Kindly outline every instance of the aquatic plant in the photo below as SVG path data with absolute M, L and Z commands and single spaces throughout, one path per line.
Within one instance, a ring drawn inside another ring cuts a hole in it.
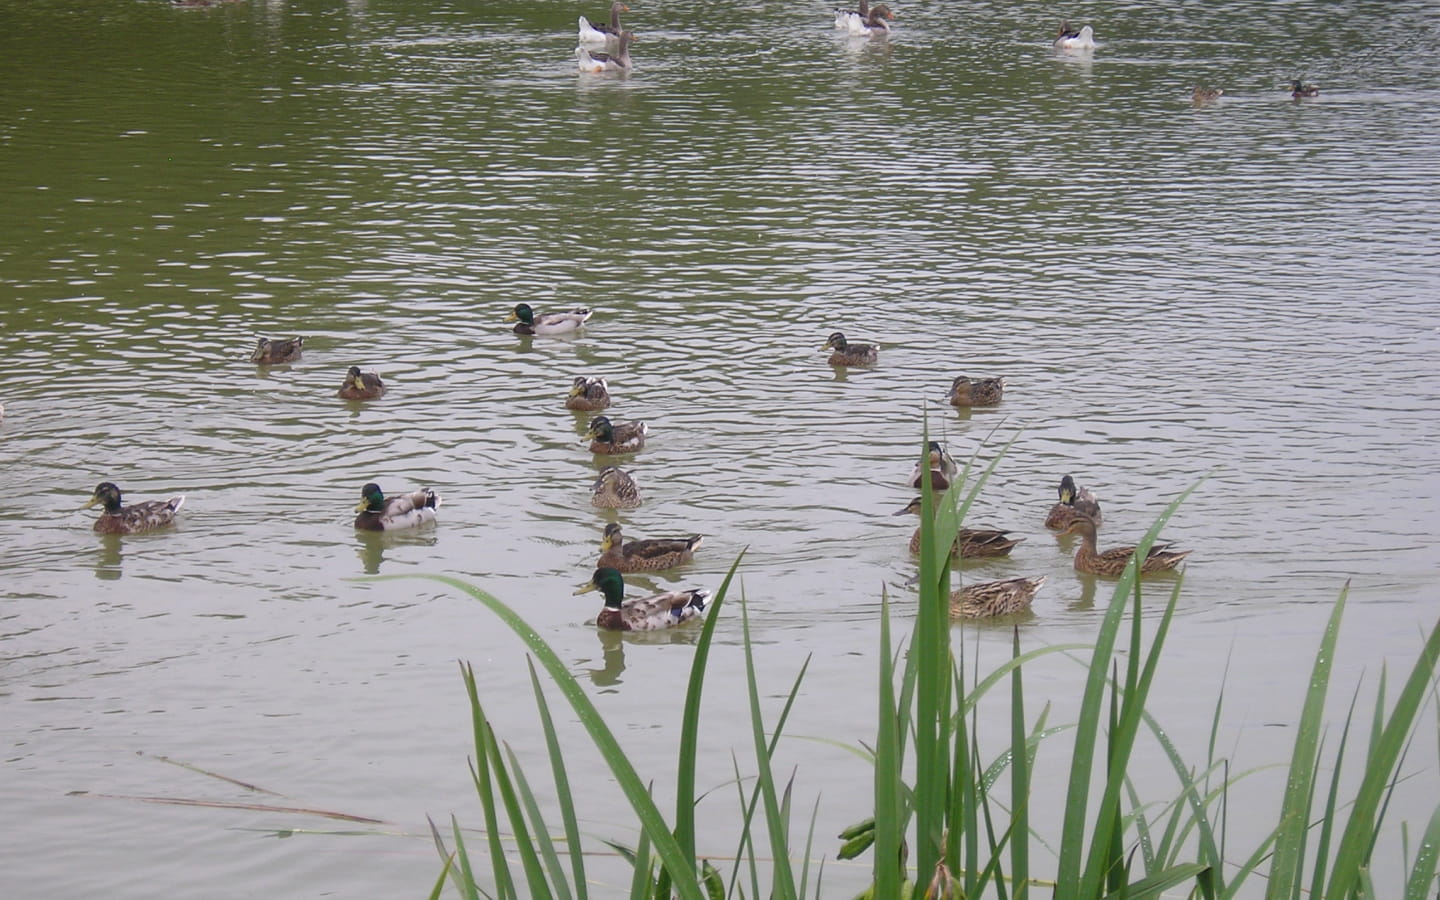
M 943 495 L 923 486 L 918 616 L 907 644 L 893 642 L 888 596 L 883 599 L 878 641 L 878 718 L 874 744 L 862 751 L 873 762 L 874 815 L 841 831 L 840 859 L 873 853 L 873 884 L 862 896 L 932 898 L 1024 897 L 1042 888 L 1057 898 L 1151 898 L 1186 884 L 1191 897 L 1233 898 L 1264 870 L 1266 897 L 1374 897 L 1369 860 L 1427 693 L 1435 690 L 1440 622 L 1432 630 L 1389 712 L 1382 679 L 1357 789 L 1342 802 L 1341 774 L 1355 721 L 1353 704 L 1332 759 L 1322 759 L 1323 709 L 1348 589 L 1340 594 L 1316 653 L 1278 818 L 1266 838 L 1240 863 L 1226 863 L 1223 805 L 1232 817 L 1243 800 L 1229 792 L 1240 779 L 1213 752 L 1223 696 L 1217 700 L 1205 765 L 1188 765 L 1146 705 L 1183 581 L 1176 580 L 1146 639 L 1141 585 L 1131 564 L 1117 583 L 1093 644 L 1022 650 L 1016 631 L 1010 660 L 970 686 L 963 654 L 952 651 L 948 603 L 950 548 L 967 509 L 996 465 L 993 461 L 962 497 L 970 465 Z M 806 671 L 802 665 L 774 723 L 764 721 L 746 605 L 740 607 L 755 775 L 749 794 L 740 787 L 740 832 L 729 876 L 696 852 L 696 751 L 701 699 L 714 630 L 741 559 L 737 559 L 716 594 L 697 641 L 681 721 L 673 819 L 667 820 L 579 682 L 537 634 L 500 600 L 458 579 L 428 575 L 483 602 L 527 644 L 532 655 L 531 678 L 562 827 L 551 829 L 519 761 L 489 726 L 470 666 L 462 667 L 474 731 L 473 779 L 484 817 L 489 866 L 482 880 L 458 822 L 451 818 L 452 850 L 432 823 L 435 842 L 445 862 L 430 896 L 441 897 L 447 880 L 461 896 L 587 898 L 586 862 L 572 782 L 536 661 L 578 716 L 633 810 L 639 829 L 634 845 L 604 841 L 632 864 L 631 898 L 819 897 L 822 867 L 811 878 L 818 810 L 812 811 L 802 847 L 790 842 L 793 780 L 780 779 L 771 764 Z M 1063 731 L 1073 732 L 1055 865 L 1042 879 L 1032 862 L 1039 831 L 1031 818 L 1031 778 L 1041 744 Z M 1048 706 L 1031 722 L 1026 717 L 1023 672 L 1038 657 L 1089 650 L 1078 718 L 1072 726 L 1051 726 Z M 1138 741 L 1147 731 L 1161 749 L 1178 779 L 1179 793 L 1161 805 L 1143 803 L 1128 773 Z M 1440 812 L 1438 804 L 1407 864 L 1404 897 L 1420 900 L 1435 891 Z M 1009 746 L 989 763 L 981 759 L 979 703 L 1009 682 Z M 1140 542 L 1139 559 L 1194 486 L 1173 500 Z M 520 860 L 513 871 L 505 847 Z M 735 785 L 746 783 L 736 763 Z

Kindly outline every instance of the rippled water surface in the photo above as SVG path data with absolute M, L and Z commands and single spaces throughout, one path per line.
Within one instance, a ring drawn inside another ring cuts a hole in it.
M 575 74 L 574 7 L 562 3 L 258 2 L 184 11 L 159 2 L 0 1 L 0 403 L 8 500 L 0 511 L 0 712 L 7 724 L 0 797 L 12 823 L 0 864 L 6 895 L 213 896 L 415 896 L 439 873 L 424 816 L 481 823 L 465 767 L 470 726 L 455 660 L 472 661 L 498 729 L 528 758 L 540 749 L 520 642 L 476 602 L 429 581 L 355 581 L 364 574 L 446 573 L 464 577 L 512 604 L 587 682 L 636 762 L 666 792 L 692 633 L 612 640 L 586 624 L 597 602 L 571 594 L 592 566 L 606 515 L 587 502 L 596 466 L 562 397 L 575 374 L 607 376 L 617 418 L 649 421 L 650 446 L 630 461 L 646 504 L 617 517 L 634 536 L 706 535 L 695 563 L 634 585 L 716 587 L 736 555 L 770 702 L 814 654 L 789 731 L 853 744 L 872 736 L 876 625 L 885 591 L 902 623 L 912 620 L 905 481 L 926 421 L 961 459 L 1000 460 L 969 519 L 1026 538 L 1010 558 L 966 567 L 963 578 L 1049 577 L 1019 635 L 1026 648 L 1090 640 L 1110 589 L 1071 570 L 1072 547 L 1040 526 L 1064 473 L 1101 495 L 1105 544 L 1133 543 L 1178 492 L 1205 478 L 1164 532 L 1192 550 L 1154 712 L 1198 761 L 1223 683 L 1222 748 L 1243 768 L 1286 759 L 1310 658 L 1335 596 L 1352 584 L 1337 684 L 1408 663 L 1436 614 L 1440 383 L 1440 36 L 1426 3 L 1094 5 L 1067 12 L 1094 25 L 1100 47 L 1084 56 L 1054 52 L 1051 5 L 906 3 L 888 41 L 837 37 L 827 4 L 633 3 L 635 73 L 625 79 Z M 865 767 L 821 742 L 785 744 L 806 809 L 819 796 L 821 842 L 865 811 Z M 723 620 L 707 698 L 706 788 L 726 784 L 745 706 L 737 605 Z M 180 525 L 157 535 L 103 539 L 80 507 L 99 480 L 117 481 L 131 500 L 186 494 Z M 349 524 L 362 482 L 395 490 L 429 484 L 445 497 L 437 527 L 403 535 L 358 536 Z M 516 302 L 596 310 L 580 337 L 521 339 L 502 320 Z M 961 413 L 939 399 L 956 374 L 1007 376 L 1003 405 Z M 595 793 L 584 828 L 606 838 L 628 833 L 598 760 L 576 751 Z M 1028 690 L 1065 722 L 1077 703 L 1078 668 L 1037 665 Z M 882 346 L 874 370 L 832 370 L 819 347 L 832 330 Z M 257 335 L 306 335 L 303 362 L 259 370 L 245 361 Z M 146 803 L 140 797 L 327 809 L 384 821 L 358 826 L 297 813 Z M 333 396 L 352 363 L 384 374 L 388 397 L 356 405 Z M 985 667 L 1009 653 L 1009 627 L 956 631 Z M 866 869 L 830 864 L 827 885 L 853 894 Z M 1296 76 L 1323 86 L 1318 99 L 1292 102 L 1285 85 Z M 279 793 L 263 796 L 164 760 L 186 763 Z M 1155 797 L 1174 795 L 1167 764 L 1155 753 Z M 1217 104 L 1191 105 L 1196 83 L 1225 88 Z M 734 852 L 729 825 L 707 851 Z

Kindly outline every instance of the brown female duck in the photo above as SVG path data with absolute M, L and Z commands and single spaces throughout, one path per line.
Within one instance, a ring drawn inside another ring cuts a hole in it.
M 878 362 L 878 349 L 874 344 L 849 342 L 843 333 L 837 331 L 830 335 L 821 350 L 833 350 L 828 361 L 831 366 L 864 366 L 873 365 Z
M 381 398 L 387 390 L 379 375 L 372 372 L 362 372 L 358 366 L 351 366 L 348 371 L 344 382 L 337 392 L 338 397 L 349 400 L 368 400 Z
M 1059 501 L 1053 505 L 1047 516 L 1044 524 L 1047 528 L 1058 530 L 1065 528 L 1078 516 L 1088 517 L 1098 526 L 1102 521 L 1101 509 L 1095 495 L 1086 489 L 1079 489 L 1071 476 L 1067 474 L 1062 479 L 1059 486 Z
M 1086 516 L 1077 516 L 1060 535 L 1079 534 L 1083 541 L 1074 558 L 1074 568 L 1078 571 L 1092 574 L 1113 576 L 1122 574 L 1137 548 L 1133 546 L 1125 546 L 1099 551 L 1097 547 L 1097 531 L 1095 523 Z M 1173 544 L 1157 542 L 1150 547 L 1146 558 L 1140 566 L 1140 574 L 1150 574 L 1173 569 L 1193 551 L 1177 551 L 1169 549 Z
M 1015 578 L 967 585 L 950 594 L 950 615 L 952 619 L 972 619 L 1006 615 L 1029 609 L 1036 593 L 1046 580 L 1045 576 Z
M 954 379 L 945 399 L 954 407 L 974 407 L 993 406 L 1000 403 L 1006 383 L 1004 377 L 977 378 L 973 379 L 961 374 Z
M 990 529 L 974 529 L 961 527 L 951 551 L 953 556 L 967 559 L 1000 557 L 1008 555 L 1015 546 L 1025 538 L 1009 538 L 1006 531 Z M 901 510 L 897 511 L 894 515 L 912 514 L 919 515 L 921 511 L 922 499 L 916 496 Z M 921 529 L 917 527 L 910 538 L 909 547 L 911 554 L 919 555 L 921 546 Z
M 611 402 L 606 380 L 602 377 L 577 376 L 574 380 L 565 404 L 568 409 L 593 412 L 608 408 Z
M 683 539 L 655 539 L 625 540 L 620 524 L 610 523 L 604 529 L 597 567 L 611 567 L 621 572 L 652 571 L 670 568 L 691 560 L 695 549 L 699 547 L 703 540 L 702 536 L 696 535 Z

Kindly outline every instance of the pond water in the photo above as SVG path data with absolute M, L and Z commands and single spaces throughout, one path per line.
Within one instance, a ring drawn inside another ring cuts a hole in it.
M 1408 666 L 1437 612 L 1436 496 L 1440 491 L 1440 35 L 1429 3 L 1080 5 L 1065 13 L 1093 25 L 1100 47 L 1084 55 L 1054 51 L 1052 4 L 902 4 L 888 40 L 839 36 L 827 4 L 632 3 L 635 69 L 629 77 L 577 76 L 574 61 L 574 4 L 264 1 L 182 10 L 163 2 L 0 1 L 0 404 L 8 501 L 0 511 L 0 709 L 6 724 L 0 798 L 12 824 L 0 860 L 6 896 L 396 896 L 420 895 L 440 870 L 424 817 L 482 823 L 467 771 L 469 717 L 456 660 L 472 661 L 498 731 L 538 768 L 541 744 L 520 642 L 478 603 L 430 581 L 357 581 L 367 573 L 459 575 L 510 603 L 582 678 L 644 775 L 667 793 L 693 632 L 622 641 L 589 625 L 599 601 L 571 594 L 588 576 L 607 520 L 634 536 L 706 535 L 695 562 L 632 587 L 716 586 L 737 554 L 770 717 L 805 659 L 812 658 L 789 733 L 854 745 L 873 737 L 877 620 L 886 592 L 902 629 L 914 618 L 905 482 L 926 424 L 959 457 L 987 464 L 1010 443 L 968 520 L 1026 538 L 1009 558 L 965 567 L 964 579 L 1048 576 L 1019 637 L 1025 649 L 1091 640 L 1111 589 L 1072 571 L 1073 548 L 1040 525 L 1066 472 L 1101 495 L 1104 544 L 1134 543 L 1176 494 L 1205 477 L 1164 533 L 1192 551 L 1153 710 L 1198 765 L 1222 688 L 1219 747 L 1241 769 L 1287 760 L 1309 664 L 1335 597 L 1352 585 L 1334 693 L 1340 711 L 1357 681 Z M 648 421 L 650 444 L 630 461 L 646 503 L 617 517 L 588 505 L 594 460 L 562 398 L 576 374 L 607 376 L 617 418 Z M 709 820 L 732 822 L 731 753 L 749 759 L 738 604 L 721 621 L 706 704 L 702 789 L 717 788 Z M 822 740 L 784 743 L 780 768 L 797 765 L 797 810 L 820 802 L 818 852 L 868 807 L 866 766 Z M 130 500 L 187 495 L 177 527 L 148 536 L 101 538 L 80 506 L 100 480 L 117 481 Z M 367 480 L 393 491 L 427 484 L 444 497 L 437 526 L 403 535 L 357 536 L 350 511 Z M 626 839 L 630 820 L 572 724 L 589 834 Z M 581 336 L 518 338 L 502 320 L 520 302 L 596 310 Z M 1073 721 L 1081 670 L 1058 657 L 1031 672 L 1030 703 Z M 1003 404 L 961 413 L 940 401 L 953 375 L 1006 375 Z M 882 346 L 873 370 L 832 370 L 819 347 L 832 330 Z M 307 336 L 303 362 L 262 370 L 246 362 L 257 334 Z M 1433 748 L 1415 752 L 1416 781 L 1391 814 L 1424 822 L 1437 780 Z M 1259 816 L 1231 814 L 1237 858 L 1251 852 L 1281 785 L 1254 778 Z M 1009 654 L 1009 625 L 955 631 L 984 670 Z M 350 364 L 381 372 L 391 391 L 359 405 L 333 396 Z M 1151 748 L 1137 774 L 1157 800 L 1176 794 L 1166 761 Z M 866 863 L 827 865 L 826 895 L 849 895 L 865 881 Z M 1060 791 L 1064 738 L 1040 753 L 1039 797 Z M 260 803 L 373 817 L 375 825 L 218 805 Z M 734 829 L 717 823 L 703 849 L 733 853 Z M 1291 78 L 1320 83 L 1320 97 L 1292 101 Z M 1192 105 L 1197 83 L 1225 89 L 1218 103 Z M 268 789 L 261 795 L 172 761 Z

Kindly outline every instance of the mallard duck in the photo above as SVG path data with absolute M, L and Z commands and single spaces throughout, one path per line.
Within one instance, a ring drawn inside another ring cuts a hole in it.
M 593 486 L 591 502 L 595 507 L 615 509 L 631 509 L 639 507 L 642 501 L 636 482 L 630 474 L 614 466 L 606 466 L 600 470 Z
M 514 333 L 524 335 L 553 335 L 569 333 L 578 329 L 591 317 L 592 312 L 589 308 L 581 307 L 569 311 L 538 314 L 527 304 L 521 303 L 516 305 L 505 321 L 518 323 L 513 328 Z
M 289 339 L 272 339 L 261 337 L 250 359 L 252 363 L 263 365 L 283 364 L 298 361 L 301 357 L 304 338 L 300 337 Z
M 1074 567 L 1077 571 L 1100 575 L 1121 575 L 1137 548 L 1133 546 L 1116 547 L 1102 552 L 1097 550 L 1097 529 L 1095 523 L 1086 516 L 1076 516 L 1060 535 L 1080 534 L 1082 543 L 1074 558 Z M 1141 574 L 1149 574 L 1173 569 L 1193 551 L 1177 551 L 1169 549 L 1173 544 L 1156 542 L 1149 549 L 1147 556 L 1140 568 Z
M 1008 532 L 994 529 L 974 529 L 961 527 L 951 550 L 953 556 L 969 559 L 1005 556 L 1025 538 L 1008 538 Z M 920 514 L 922 509 L 922 499 L 916 496 L 902 509 L 892 515 Z M 912 554 L 919 555 L 921 547 L 921 529 L 917 527 L 910 538 L 909 547 Z
M 1197 106 L 1200 106 L 1215 102 L 1223 95 L 1223 89 L 1198 86 L 1194 88 L 1192 95 L 1192 103 Z
M 621 631 L 647 631 L 671 628 L 696 618 L 703 612 L 710 592 L 702 590 L 681 590 L 665 592 L 642 598 L 623 599 L 625 585 L 621 573 L 613 567 L 602 567 L 596 569 L 590 581 L 575 590 L 576 595 L 599 589 L 605 597 L 605 605 L 594 623 L 600 628 Z
M 1316 85 L 1303 83 L 1301 79 L 1294 79 L 1291 83 L 1291 95 L 1293 99 L 1311 98 L 1319 95 L 1321 89 Z
M 868 0 L 859 0 L 856 10 L 834 9 L 834 27 L 838 30 L 848 31 L 852 29 L 851 18 L 858 19 L 862 21 L 868 18 L 870 12 Z
M 1045 527 L 1057 530 L 1065 528 L 1077 517 L 1082 516 L 1090 518 L 1098 527 L 1102 521 L 1101 508 L 1095 495 L 1087 489 L 1079 489 L 1071 476 L 1067 475 L 1062 477 L 1059 487 L 1059 500 L 1050 510 L 1045 520 Z
M 648 424 L 641 422 L 631 422 L 613 423 L 604 415 L 593 418 L 582 441 L 589 441 L 589 448 L 592 453 L 606 455 L 629 454 L 643 449 L 648 431 Z
M 950 594 L 950 615 L 952 619 L 994 617 L 1020 612 L 1030 607 L 1036 593 L 1046 580 L 1045 576 L 1015 578 L 967 585 Z
M 362 500 L 355 508 L 358 514 L 353 522 L 356 529 L 370 531 L 386 531 L 413 528 L 436 520 L 436 511 L 441 504 L 441 497 L 429 488 L 386 497 L 378 485 L 372 482 L 362 486 Z
M 883 3 L 870 8 L 868 15 L 864 16 L 855 15 L 848 20 L 849 32 L 853 35 L 864 35 L 873 36 L 887 34 L 892 30 L 889 23 L 895 19 L 893 12 Z
M 655 539 L 625 540 L 620 524 L 612 523 L 605 526 L 601 544 L 601 553 L 596 565 L 600 567 L 612 567 L 622 572 L 651 571 L 671 568 L 691 560 L 695 549 L 701 545 L 703 538 L 699 534 L 683 539 Z
M 358 366 L 352 366 L 348 369 L 345 381 L 342 386 L 337 392 L 338 397 L 349 400 L 367 400 L 376 399 L 384 395 L 386 388 L 379 375 L 372 372 L 362 372 Z
M 831 334 L 821 350 L 834 350 L 829 359 L 829 364 L 833 366 L 855 366 L 874 365 L 878 360 L 878 349 L 875 345 L 869 344 L 848 342 L 843 333 L 838 331 Z
M 992 406 L 1000 403 L 1006 383 L 1003 377 L 978 378 L 974 379 L 961 375 L 953 379 L 951 386 L 945 398 L 950 404 L 956 407 Z
M 925 464 L 925 472 L 922 472 L 922 461 L 917 461 L 911 473 L 908 483 L 910 487 L 919 489 L 922 484 L 922 476 L 927 473 L 933 489 L 937 491 L 947 490 L 958 473 L 958 466 L 939 441 L 929 441 L 929 450 Z
M 579 376 L 575 378 L 565 404 L 568 409 L 580 411 L 598 411 L 608 408 L 611 402 L 606 381 L 603 377 L 593 377 Z
M 631 71 L 632 65 L 629 48 L 635 37 L 633 32 L 626 30 L 619 35 L 616 52 L 612 54 L 601 52 L 592 52 L 581 46 L 575 49 L 578 70 L 587 73 L 599 73 L 614 72 L 627 73 Z
M 1063 22 L 1053 43 L 1055 47 L 1066 50 L 1086 50 L 1095 48 L 1096 44 L 1093 35 L 1093 28 L 1087 24 L 1077 31 L 1070 29 L 1068 22 Z
M 184 495 L 178 495 L 167 500 L 146 501 L 123 507 L 121 490 L 114 483 L 102 482 L 96 488 L 92 497 L 82 508 L 90 508 L 97 504 L 103 504 L 104 510 L 93 526 L 95 532 L 103 534 L 132 534 L 156 529 L 172 524 L 185 499 Z
M 620 12 L 629 12 L 629 7 L 623 3 L 617 0 L 610 5 L 608 24 L 602 23 L 593 26 L 585 16 L 581 15 L 578 20 L 578 40 L 583 43 L 596 43 L 603 44 L 612 38 L 618 38 L 622 31 L 620 24 Z

